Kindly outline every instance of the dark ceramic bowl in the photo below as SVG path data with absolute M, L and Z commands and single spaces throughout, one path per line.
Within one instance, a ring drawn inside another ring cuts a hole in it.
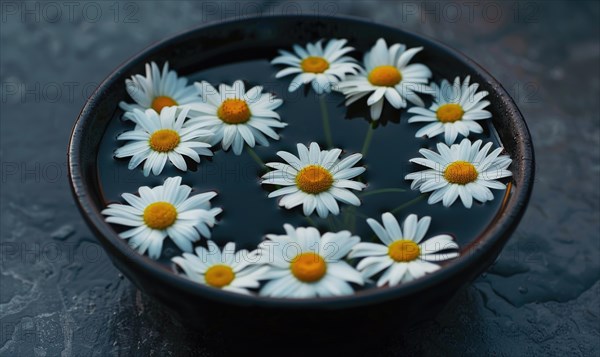
M 303 331 L 310 333 L 313 340 L 332 338 L 330 334 L 317 332 L 343 331 L 347 339 L 354 334 L 374 333 L 395 326 L 392 331 L 438 312 L 458 290 L 480 274 L 493 262 L 513 232 L 525 210 L 533 184 L 534 160 L 531 141 L 525 121 L 511 98 L 496 80 L 469 58 L 441 44 L 414 34 L 362 20 L 334 17 L 280 16 L 255 18 L 213 24 L 195 29 L 161 42 L 142 52 L 120 67 L 108 77 L 86 103 L 73 129 L 68 155 L 71 184 L 75 198 L 85 219 L 117 267 L 140 289 L 168 307 L 188 326 L 203 327 L 210 331 L 226 331 L 229 336 L 249 336 L 256 334 L 295 336 Z M 365 51 L 380 37 L 386 38 L 388 43 L 401 42 L 410 47 L 424 46 L 427 53 L 427 65 L 447 78 L 469 75 L 489 93 L 494 126 L 503 145 L 512 158 L 512 189 L 505 197 L 493 221 L 462 250 L 463 254 L 432 275 L 395 288 L 368 289 L 351 296 L 322 299 L 291 300 L 238 295 L 199 285 L 173 273 L 169 267 L 135 253 L 99 213 L 106 205 L 98 172 L 98 155 L 100 143 L 111 121 L 120 114 L 118 102 L 127 98 L 123 81 L 134 73 L 143 73 L 143 64 L 150 61 L 161 63 L 168 60 L 173 68 L 184 74 L 197 70 L 200 62 L 204 66 L 215 66 L 230 52 L 239 60 L 259 58 L 262 50 L 272 54 L 278 48 L 289 48 L 293 44 L 334 37 L 349 39 L 351 45 Z

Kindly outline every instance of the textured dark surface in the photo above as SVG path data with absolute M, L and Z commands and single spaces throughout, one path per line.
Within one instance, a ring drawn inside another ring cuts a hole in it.
M 595 2 L 425 2 L 359 1 L 339 3 L 308 1 L 275 3 L 211 2 L 78 2 L 26 3 L 2 1 L 0 14 L 1 144 L 0 356 L 164 355 L 218 355 L 220 351 L 207 347 L 203 335 L 181 329 L 158 305 L 144 296 L 116 271 L 79 216 L 68 189 L 65 154 L 71 126 L 89 93 L 114 67 L 155 41 L 208 21 L 248 14 L 317 13 L 365 16 L 378 22 L 428 35 L 461 50 L 491 72 L 513 96 L 529 123 L 536 149 L 538 171 L 532 200 L 522 223 L 494 266 L 454 299 L 439 317 L 398 333 L 394 339 L 370 352 L 379 355 L 418 354 L 429 355 L 596 355 L 600 349 L 600 276 L 599 195 L 600 151 L 599 104 L 600 84 L 599 5 Z

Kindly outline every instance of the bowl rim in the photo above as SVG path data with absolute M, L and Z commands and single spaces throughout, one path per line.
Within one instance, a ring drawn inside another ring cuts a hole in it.
M 244 16 L 233 19 L 212 21 L 189 29 L 152 44 L 122 63 L 106 77 L 87 100 L 77 118 L 71 133 L 67 154 L 68 177 L 73 196 L 82 215 L 105 249 L 110 248 L 109 255 L 114 255 L 150 275 L 162 284 L 181 290 L 195 297 L 242 306 L 252 305 L 273 308 L 318 309 L 336 309 L 368 305 L 400 298 L 433 287 L 447 279 L 464 271 L 475 261 L 492 251 L 494 246 L 507 240 L 518 224 L 526 208 L 533 187 L 535 168 L 533 147 L 530 134 L 526 123 L 514 101 L 498 81 L 488 72 L 473 60 L 461 52 L 424 35 L 376 23 L 369 19 L 350 16 L 276 15 Z M 96 191 L 87 185 L 80 154 L 83 145 L 82 132 L 91 124 L 94 110 L 101 100 L 105 89 L 120 78 L 126 70 L 142 62 L 155 52 L 184 36 L 224 25 L 242 25 L 246 22 L 257 21 L 266 21 L 282 19 L 289 21 L 330 21 L 371 26 L 384 31 L 392 31 L 412 37 L 429 46 L 436 47 L 451 54 L 466 67 L 476 70 L 478 74 L 488 82 L 495 85 L 495 89 L 504 102 L 505 106 L 510 109 L 511 119 L 522 140 L 516 140 L 516 149 L 521 155 L 518 159 L 525 163 L 520 175 L 512 177 L 517 187 L 512 189 L 511 196 L 503 210 L 477 238 L 477 248 L 446 263 L 444 267 L 422 279 L 417 279 L 408 283 L 391 287 L 361 290 L 351 295 L 300 299 L 278 298 L 239 294 L 209 287 L 192 281 L 167 269 L 161 264 L 132 250 L 123 239 L 119 238 L 115 230 L 106 222 L 90 197 L 90 192 Z

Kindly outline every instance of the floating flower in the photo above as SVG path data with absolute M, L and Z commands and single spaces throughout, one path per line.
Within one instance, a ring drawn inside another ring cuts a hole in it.
M 440 87 L 435 83 L 431 85 L 434 98 L 434 102 L 429 109 L 418 107 L 413 107 L 407 110 L 410 113 L 418 114 L 408 120 L 409 123 L 420 122 L 432 122 L 419 130 L 415 135 L 417 137 L 426 136 L 431 138 L 445 132 L 445 141 L 447 145 L 453 144 L 459 134 L 468 137 L 469 132 L 482 133 L 484 129 L 475 121 L 491 118 L 491 113 L 485 109 L 491 102 L 482 99 L 488 95 L 487 91 L 476 92 L 479 85 L 476 83 L 469 85 L 470 78 L 468 75 L 461 84 L 460 78 L 457 76 L 452 86 L 446 79 L 442 81 Z
M 319 216 L 323 218 L 327 217 L 329 212 L 335 215 L 339 214 L 339 207 L 337 201 L 356 206 L 362 204 L 358 198 L 350 189 L 361 191 L 367 186 L 363 183 L 351 180 L 365 171 L 365 167 L 352 167 L 362 158 L 362 154 L 353 154 L 340 161 L 339 157 L 342 151 L 340 149 L 320 150 L 319 144 L 312 142 L 309 148 L 302 144 L 297 144 L 298 153 L 299 157 L 285 151 L 280 151 L 276 154 L 288 163 L 271 162 L 265 165 L 276 170 L 267 173 L 262 177 L 262 184 L 267 184 L 285 186 L 270 193 L 269 198 L 284 196 L 279 200 L 279 205 L 287 209 L 291 209 L 299 205 L 303 205 L 303 211 L 306 216 L 311 215 L 316 209 Z
M 422 241 L 430 225 L 431 218 L 427 216 L 420 219 L 414 214 L 409 215 L 405 220 L 401 229 L 395 217 L 389 212 L 382 215 L 383 226 L 374 219 L 366 219 L 369 225 L 383 244 L 363 242 L 356 244 L 352 249 L 349 255 L 350 258 L 364 258 L 358 263 L 357 267 L 362 273 L 364 277 L 368 278 L 384 270 L 377 282 L 378 287 L 388 284 L 393 286 L 420 278 L 429 273 L 437 271 L 441 267 L 431 262 L 447 260 L 456 257 L 460 254 L 456 252 L 442 253 L 438 252 L 450 249 L 458 249 L 458 245 L 453 240 L 451 236 L 443 234 Z
M 280 116 L 274 110 L 284 102 L 280 99 L 276 99 L 272 94 L 262 92 L 263 87 L 255 86 L 246 92 L 244 83 L 240 80 L 234 82 L 232 87 L 221 83 L 218 92 L 211 84 L 204 82 L 195 84 L 202 98 L 201 102 L 192 104 L 190 124 L 198 125 L 214 132 L 211 143 L 214 145 L 221 141 L 224 150 L 228 150 L 232 146 L 235 154 L 240 155 L 243 149 L 244 142 L 252 148 L 258 143 L 264 146 L 270 145 L 266 136 L 278 141 L 279 136 L 272 128 L 284 128 L 287 124 L 280 121 Z
M 131 119 L 137 124 L 135 129 L 124 133 L 118 136 L 116 140 L 129 140 L 129 142 L 115 151 L 116 158 L 132 157 L 127 168 L 132 170 L 145 161 L 143 168 L 143 176 L 148 176 L 151 171 L 155 175 L 160 174 L 168 160 L 179 169 L 183 171 L 187 171 L 187 165 L 183 156 L 187 156 L 196 162 L 200 162 L 200 155 L 212 156 L 211 146 L 208 142 L 213 134 L 212 132 L 190 124 L 185 121 L 188 111 L 187 107 L 177 113 L 177 107 L 164 108 L 159 115 L 151 108 L 143 112 L 135 108 L 131 114 Z
M 512 161 L 507 155 L 500 155 L 504 148 L 498 148 L 488 155 L 492 142 L 488 143 L 480 149 L 482 143 L 481 139 L 473 143 L 467 139 L 463 139 L 460 144 L 455 144 L 449 147 L 441 142 L 436 145 L 439 153 L 426 149 L 418 150 L 424 158 L 414 158 L 409 161 L 429 168 L 429 169 L 408 174 L 405 179 L 412 180 L 411 189 L 418 189 L 423 193 L 433 191 L 428 200 L 428 204 L 434 204 L 441 201 L 447 207 L 453 204 L 456 199 L 460 197 L 465 207 L 470 208 L 472 204 L 473 198 L 483 203 L 494 198 L 490 189 L 505 189 L 506 185 L 496 180 L 513 175 L 508 169 Z
M 123 110 L 130 112 L 136 109 L 143 111 L 148 109 L 152 109 L 159 113 L 166 107 L 177 106 L 185 106 L 188 104 L 199 101 L 198 93 L 193 85 L 187 85 L 188 81 L 185 77 L 179 77 L 175 71 L 169 70 L 168 61 L 163 65 L 162 75 L 155 61 L 145 65 L 147 76 L 137 75 L 132 76 L 131 79 L 126 79 L 126 89 L 131 98 L 135 101 L 135 104 L 130 104 L 122 101 L 119 105 Z M 130 113 L 126 113 L 125 118 L 130 119 Z
M 304 228 L 295 228 L 288 224 L 283 226 L 287 234 L 283 235 L 267 234 L 267 241 L 262 242 L 259 246 L 261 261 L 269 264 L 272 268 L 268 275 L 272 280 L 265 284 L 258 294 L 265 296 L 296 298 L 308 298 L 318 296 L 332 296 L 353 294 L 353 287 L 348 283 L 364 284 L 361 274 L 343 260 L 353 246 L 359 242 L 360 238 L 347 231 L 343 231 L 336 233 L 325 233 L 322 237 L 317 229 L 312 227 Z
M 347 40 L 343 39 L 331 39 L 323 49 L 321 40 L 314 43 L 308 43 L 305 49 L 295 44 L 293 48 L 295 53 L 282 50 L 279 51 L 280 55 L 271 61 L 271 64 L 282 64 L 290 66 L 283 69 L 276 74 L 276 79 L 293 74 L 296 75 L 290 84 L 288 90 L 292 92 L 299 88 L 302 84 L 306 84 L 312 82 L 313 89 L 319 94 L 325 92 L 329 93 L 334 86 L 346 77 L 347 74 L 356 74 L 360 67 L 352 57 L 344 56 L 355 48 L 346 46 Z
M 139 197 L 128 193 L 122 194 L 123 199 L 129 204 L 111 204 L 101 213 L 108 216 L 106 222 L 127 226 L 135 227 L 119 234 L 122 239 L 129 239 L 129 245 L 143 255 L 147 251 L 151 259 L 158 259 L 162 250 L 163 240 L 168 236 L 182 250 L 186 252 L 192 252 L 192 242 L 198 241 L 201 235 L 207 238 L 211 236 L 210 228 L 215 224 L 215 216 L 222 212 L 222 208 L 211 208 L 210 200 L 218 194 L 214 192 L 206 192 L 189 197 L 191 189 L 188 185 L 181 185 L 181 177 L 166 178 L 164 185 L 151 188 L 143 186 L 138 189 Z
M 380 38 L 375 45 L 364 57 L 364 68 L 358 75 L 350 75 L 343 81 L 338 84 L 338 88 L 347 97 L 346 106 L 368 95 L 367 103 L 370 107 L 371 116 L 373 120 L 378 120 L 381 115 L 385 98 L 394 108 L 399 109 L 407 106 L 407 101 L 419 106 L 425 105 L 416 92 L 429 92 L 430 89 L 427 84 L 432 74 L 428 67 L 420 63 L 408 64 L 412 59 L 423 47 L 407 49 L 404 44 L 394 44 L 388 48 L 384 39 Z
M 235 243 L 231 242 L 226 244 L 222 252 L 216 244 L 212 241 L 208 240 L 208 249 L 199 246 L 195 250 L 195 254 L 185 253 L 180 257 L 175 257 L 171 260 L 182 269 L 189 279 L 198 283 L 233 292 L 245 294 L 250 294 L 249 288 L 259 288 L 259 280 L 265 279 L 265 274 L 269 269 L 269 267 L 257 264 L 258 258 L 256 251 L 250 252 L 243 250 L 235 251 Z

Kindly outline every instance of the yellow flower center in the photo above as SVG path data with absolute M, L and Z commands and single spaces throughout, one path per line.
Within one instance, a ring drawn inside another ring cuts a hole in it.
M 220 288 L 229 285 L 233 281 L 235 277 L 235 273 L 233 272 L 232 268 L 226 265 L 214 265 L 207 270 L 205 274 L 205 280 L 207 284 L 213 287 Z
M 178 104 L 175 100 L 170 97 L 166 96 L 158 96 L 153 99 L 151 107 L 157 112 L 160 113 L 161 111 L 164 107 L 177 106 Z
M 369 74 L 368 77 L 369 82 L 374 85 L 379 86 L 386 86 L 390 87 L 395 85 L 399 83 L 402 79 L 402 75 L 400 71 L 394 66 L 388 65 L 376 66 Z
M 321 57 L 311 56 L 302 60 L 300 66 L 304 72 L 317 73 L 322 73 L 329 68 L 329 62 Z
M 464 111 L 460 105 L 451 103 L 452 104 L 445 104 L 439 107 L 436 112 L 437 119 L 441 122 L 446 123 L 452 123 L 456 121 L 461 120 L 464 113 Z
M 420 254 L 420 249 L 418 245 L 414 242 L 410 240 L 395 240 L 388 248 L 388 254 L 394 261 L 399 262 L 409 262 L 414 260 L 418 258 Z
M 333 185 L 334 179 L 331 173 L 323 167 L 316 165 L 309 165 L 300 170 L 295 179 L 297 187 L 304 192 L 312 194 L 317 194 L 328 190 Z
M 170 203 L 160 201 L 162 202 L 156 202 L 149 205 L 145 208 L 143 215 L 143 219 L 146 225 L 152 229 L 161 230 L 165 229 L 169 227 L 174 224 L 177 218 L 177 211 L 175 207 Z
M 463 185 L 467 184 L 476 180 L 478 176 L 478 173 L 474 165 L 468 162 L 464 161 L 455 161 L 447 166 L 444 172 L 444 178 L 450 183 Z
M 177 147 L 180 142 L 180 137 L 178 133 L 174 130 L 170 129 L 161 129 L 154 132 L 151 136 L 149 140 L 150 147 L 155 151 L 162 152 L 167 152 L 171 151 Z
M 217 111 L 218 117 L 224 122 L 228 124 L 239 124 L 247 122 L 250 118 L 251 114 L 250 110 L 247 104 L 244 100 L 238 99 L 226 99 L 219 107 Z
M 308 283 L 318 281 L 325 275 L 327 268 L 327 264 L 321 256 L 315 253 L 309 252 L 307 253 L 302 253 L 294 258 L 290 265 L 292 273 L 298 280 Z

